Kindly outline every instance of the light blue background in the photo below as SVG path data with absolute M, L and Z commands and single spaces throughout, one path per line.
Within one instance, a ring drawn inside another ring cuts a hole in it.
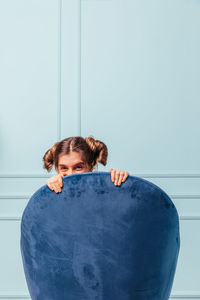
M 30 0 L 0 0 L 0 80 L 1 84 L 0 93 L 0 186 L 0 235 L 1 239 L 0 256 L 0 299 L 30 299 L 24 276 L 19 245 L 21 215 L 30 197 L 36 189 L 45 184 L 48 177 L 53 176 L 42 169 L 42 156 L 55 142 L 69 136 L 78 135 L 85 137 L 90 135 L 105 142 L 109 151 L 107 167 L 99 166 L 99 170 L 108 171 L 110 168 L 128 170 L 130 174 L 142 177 L 157 184 L 167 192 L 177 207 L 180 216 L 181 246 L 177 269 L 170 299 L 200 299 L 200 258 L 200 140 L 199 135 L 200 121 L 200 34 L 200 2 L 195 0 Z

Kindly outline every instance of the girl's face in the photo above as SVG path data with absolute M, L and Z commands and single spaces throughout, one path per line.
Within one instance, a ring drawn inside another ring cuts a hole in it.
M 59 157 L 58 162 L 58 167 L 57 172 L 63 176 L 65 176 L 77 173 L 92 172 L 92 168 L 89 168 L 82 160 L 79 153 L 75 152 L 71 152 L 70 154 L 66 154 Z

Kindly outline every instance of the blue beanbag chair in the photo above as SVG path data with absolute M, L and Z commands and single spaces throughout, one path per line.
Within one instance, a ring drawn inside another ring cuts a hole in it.
M 62 192 L 57 194 L 45 185 L 40 188 L 33 194 L 23 212 L 21 223 L 21 232 L 20 247 L 26 280 L 32 300 L 165 300 L 169 299 L 176 269 L 180 245 L 179 220 L 177 211 L 172 201 L 164 191 L 153 183 L 138 177 L 129 175 L 126 181 L 119 186 L 115 186 L 111 179 L 110 172 L 89 172 L 70 175 L 63 177 L 63 185 Z

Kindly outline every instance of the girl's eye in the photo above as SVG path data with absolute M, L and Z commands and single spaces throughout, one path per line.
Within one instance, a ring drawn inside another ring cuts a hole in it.
M 77 166 L 77 168 L 82 168 L 82 166 Z

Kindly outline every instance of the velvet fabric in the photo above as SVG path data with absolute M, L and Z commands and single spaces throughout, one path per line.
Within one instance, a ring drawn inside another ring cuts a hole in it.
M 89 172 L 70 175 L 63 177 L 63 185 L 62 192 L 57 194 L 45 185 L 40 188 L 33 194 L 23 212 L 21 223 L 21 233 L 20 246 L 26 281 L 32 300 L 165 300 L 169 299 L 176 269 L 180 245 L 179 218 L 176 208 L 169 196 L 158 186 L 142 178 L 130 175 L 120 186 L 115 186 L 111 179 L 111 174 L 107 172 Z

